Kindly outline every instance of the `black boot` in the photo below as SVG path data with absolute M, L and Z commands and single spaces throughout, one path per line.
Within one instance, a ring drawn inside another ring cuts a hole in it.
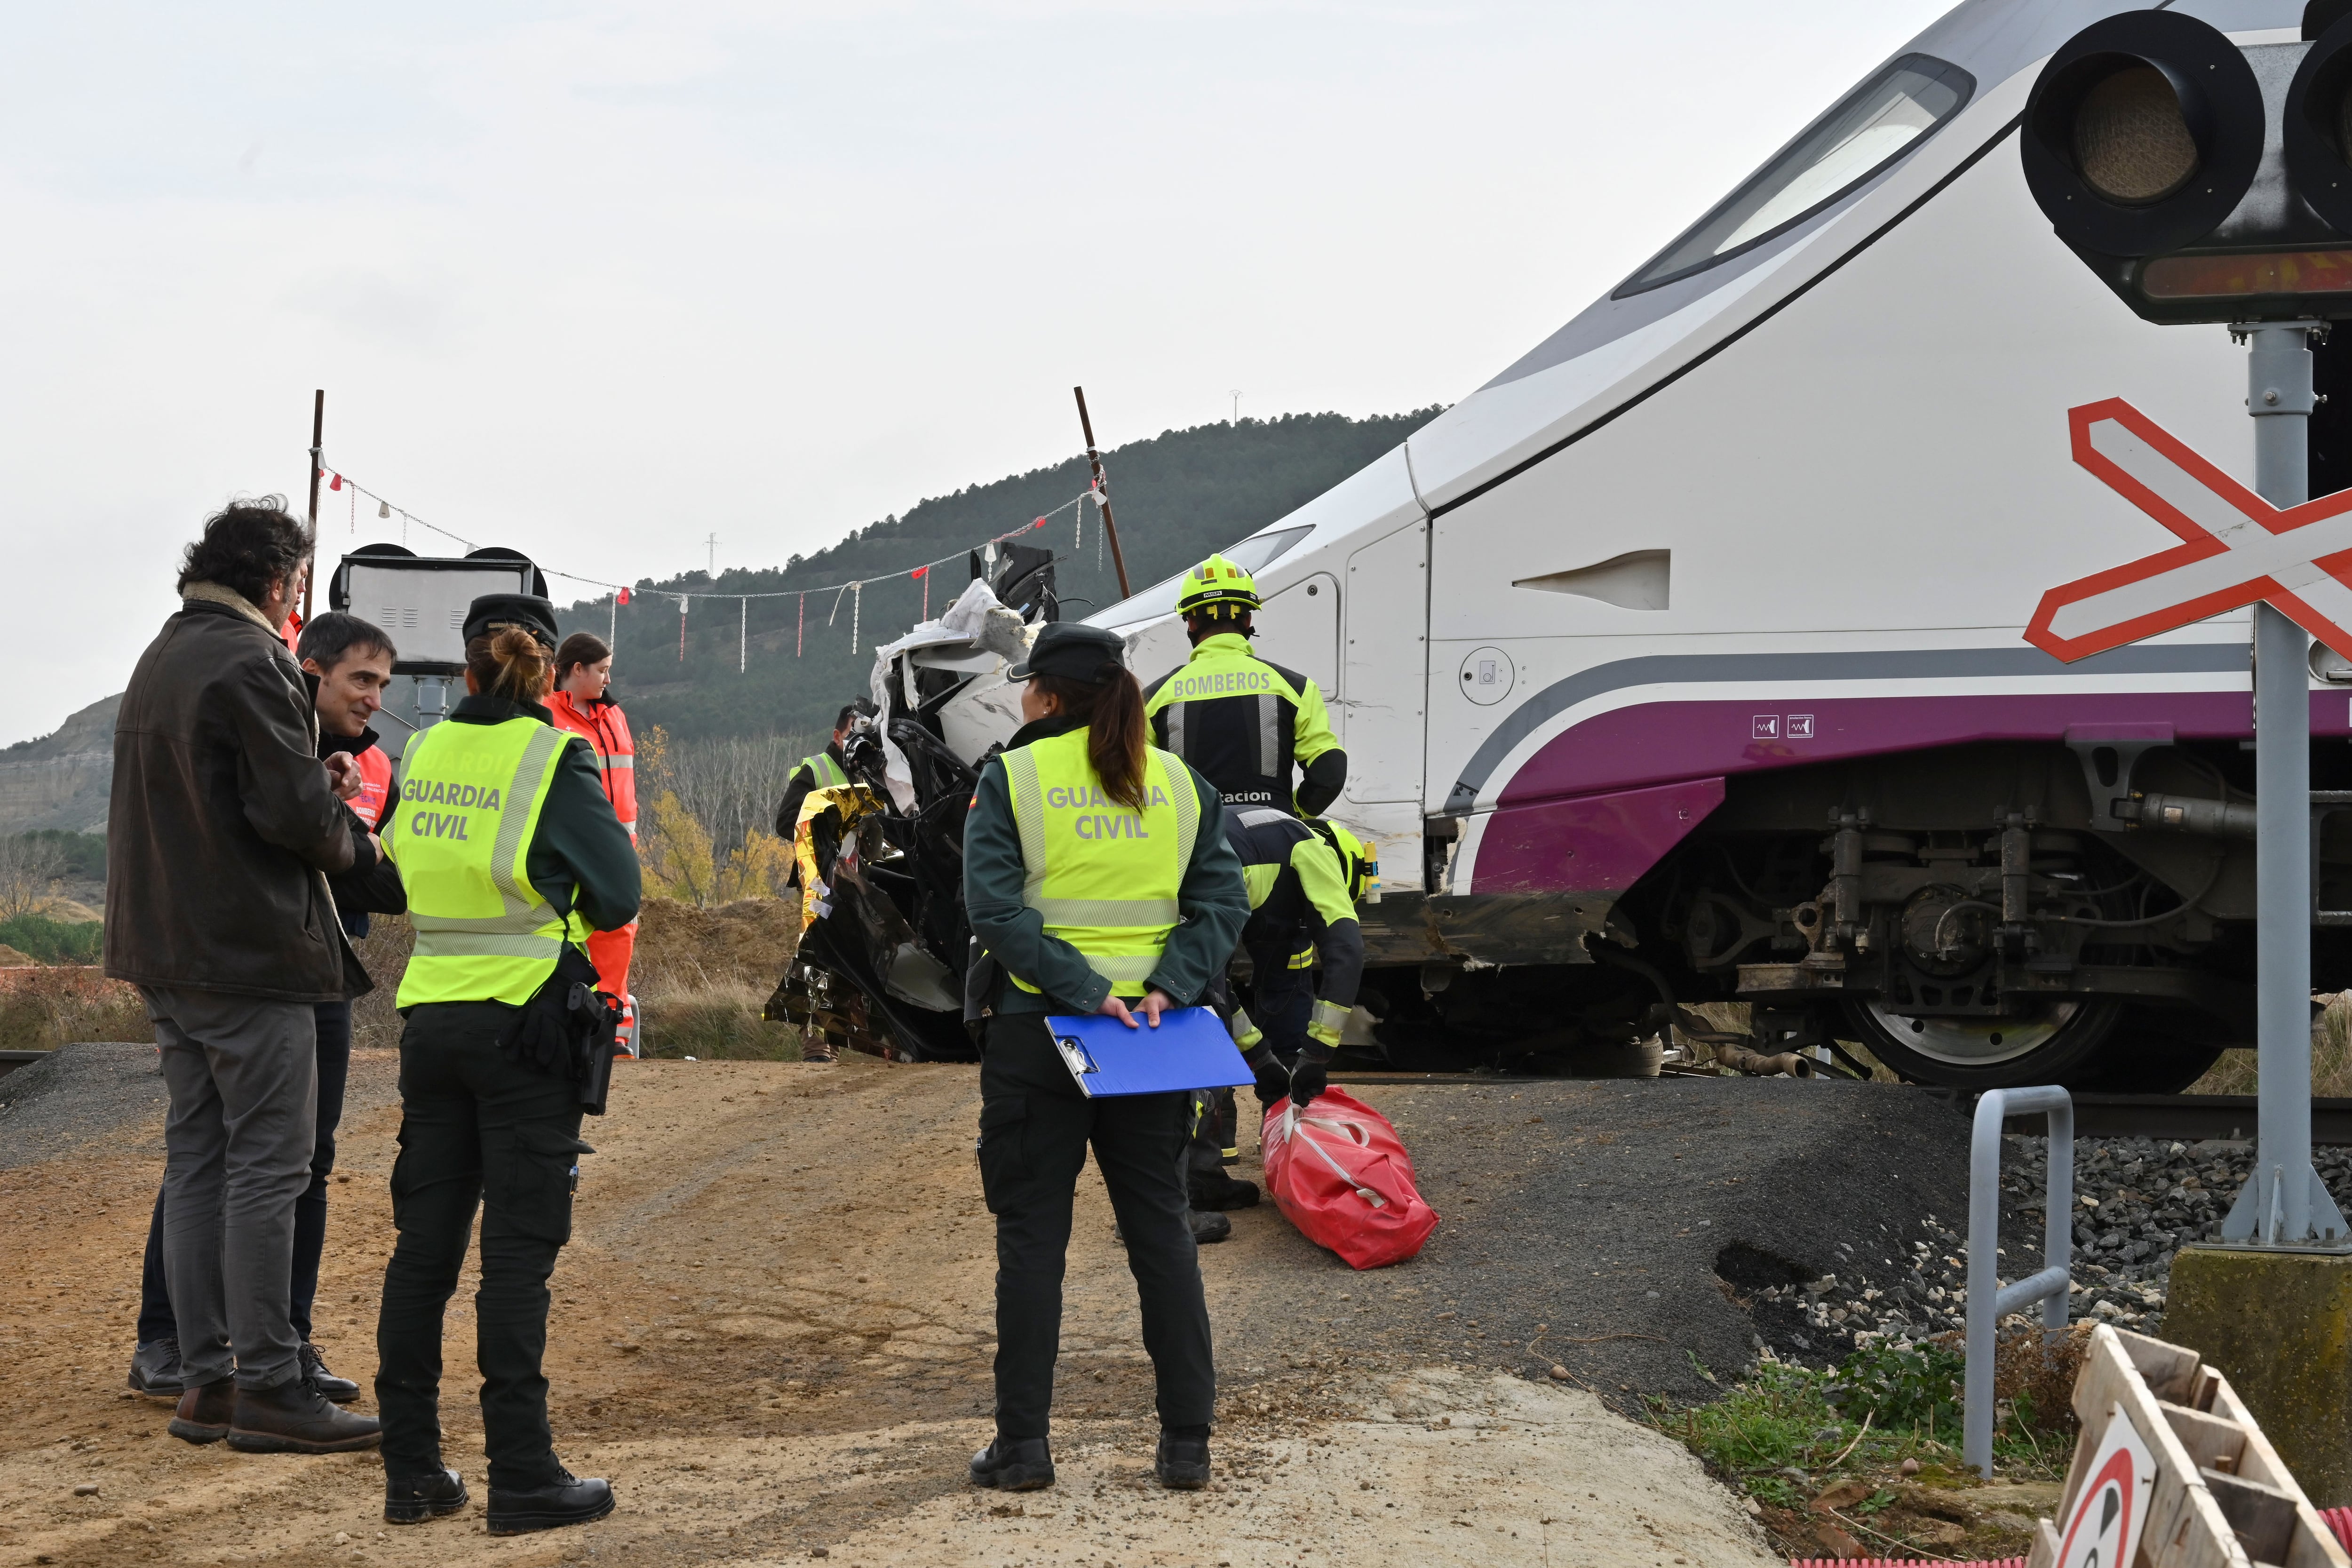
M 333 1374 L 327 1367 L 320 1353 L 313 1343 L 306 1340 L 299 1345 L 299 1359 L 301 1373 L 322 1397 L 338 1404 L 347 1404 L 360 1397 L 361 1388 L 356 1382 Z
M 137 1344 L 127 1382 L 131 1390 L 150 1397 L 176 1401 L 184 1392 L 179 1345 L 176 1337 L 168 1336 Z
M 1196 1211 L 1226 1211 L 1255 1206 L 1260 1202 L 1260 1191 L 1255 1184 L 1229 1176 L 1219 1171 L 1214 1173 L 1194 1172 L 1189 1177 L 1190 1206 Z
M 468 1503 L 468 1494 L 458 1471 L 445 1468 L 431 1475 L 403 1478 L 387 1475 L 383 1519 L 390 1524 L 413 1524 L 458 1512 Z
M 1155 1474 L 1162 1485 L 1172 1489 L 1196 1490 L 1205 1488 L 1209 1479 L 1209 1446 L 1206 1439 L 1181 1437 L 1163 1432 L 1160 1437 L 1155 1458 Z
M 1188 1215 L 1191 1230 L 1196 1244 L 1203 1245 L 1220 1242 L 1231 1237 L 1233 1224 L 1223 1213 L 1190 1210 Z
M 232 1378 L 223 1378 L 217 1382 L 184 1388 L 167 1429 L 172 1435 L 199 1445 L 218 1441 L 228 1436 L 237 1397 Z
M 970 1464 L 970 1479 L 975 1486 L 1015 1491 L 1035 1490 L 1052 1486 L 1055 1480 L 1055 1470 L 1047 1441 L 1043 1438 L 1010 1439 L 1001 1436 L 974 1455 Z
M 577 1479 L 562 1470 L 562 1481 L 532 1489 L 489 1489 L 487 1528 L 491 1535 L 512 1535 L 593 1522 L 612 1513 L 616 1500 L 608 1482 L 601 1479 Z
M 377 1418 L 342 1411 L 323 1398 L 304 1377 L 298 1375 L 268 1389 L 238 1389 L 227 1439 L 231 1447 L 247 1452 L 333 1453 L 376 1447 L 382 1440 Z

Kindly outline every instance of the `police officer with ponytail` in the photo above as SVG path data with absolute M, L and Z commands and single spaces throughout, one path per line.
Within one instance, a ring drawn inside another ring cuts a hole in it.
M 1054 623 L 1041 629 L 1029 657 L 1008 672 L 1023 688 L 1024 727 L 981 773 L 964 835 L 964 893 L 972 931 L 985 954 L 968 984 L 969 1005 L 983 1016 L 979 1162 L 986 1200 L 998 1223 L 996 1437 L 970 1462 L 974 1484 L 1024 1491 L 1053 1484 L 1049 1419 L 1075 1187 L 1090 1144 L 1099 1163 L 1138 1287 L 1145 1343 L 1155 1367 L 1160 1433 L 1154 1467 L 1163 1486 L 1192 1490 L 1206 1485 L 1214 1388 L 1211 1335 L 1180 1160 L 1189 1121 L 1184 1093 L 1088 1100 L 1079 1091 L 1044 1021 L 1045 1014 L 1102 1014 L 1149 1029 L 1167 1008 L 1194 1004 L 1223 970 L 1250 911 L 1245 882 L 1223 828 L 1219 793 L 1179 758 L 1150 745 L 1140 690 L 1123 665 L 1121 639 L 1097 627 Z
M 607 1482 L 572 1478 L 552 1450 L 543 1373 L 551 1274 L 570 1230 L 579 1158 L 585 1050 L 569 1023 L 596 975 L 583 946 L 591 931 L 620 930 L 637 915 L 639 866 L 584 740 L 553 726 L 547 707 L 558 637 L 552 607 L 543 597 L 497 594 L 474 600 L 464 625 L 467 693 L 448 720 L 414 736 L 403 757 L 400 805 L 381 836 L 404 882 L 416 943 L 400 988 L 402 1131 L 391 1182 L 397 1244 L 386 1271 L 377 1338 L 388 1522 L 415 1523 L 461 1511 L 468 1499 L 457 1469 L 445 1468 L 438 1410 L 444 1310 L 459 1278 L 478 1206 L 481 1212 L 481 1283 L 475 1300 L 491 1534 L 512 1534 L 600 1520 L 614 1506 Z

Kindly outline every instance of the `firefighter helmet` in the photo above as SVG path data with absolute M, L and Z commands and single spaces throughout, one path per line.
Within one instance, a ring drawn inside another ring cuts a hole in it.
M 1252 574 L 1221 554 L 1211 556 L 1190 570 L 1183 575 L 1176 607 L 1180 614 L 1205 613 L 1214 618 L 1221 613 L 1231 619 L 1263 607 Z

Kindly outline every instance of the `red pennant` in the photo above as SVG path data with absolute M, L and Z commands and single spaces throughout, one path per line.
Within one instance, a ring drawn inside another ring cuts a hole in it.
M 617 590 L 616 601 L 619 605 L 627 605 L 631 601 L 631 592 L 628 587 L 623 586 Z
M 341 490 L 343 484 L 343 478 L 339 474 L 334 474 L 331 478 L 329 489 L 332 490 Z
M 1038 517 L 1030 527 L 1034 529 L 1042 529 L 1045 527 L 1048 520 L 1044 517 Z
M 925 577 L 930 568 L 927 565 L 912 570 L 909 574 L 911 579 L 920 579 Z

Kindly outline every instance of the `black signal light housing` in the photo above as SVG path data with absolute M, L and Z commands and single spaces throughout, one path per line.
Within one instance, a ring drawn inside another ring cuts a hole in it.
M 2279 127 L 2288 179 L 2315 216 L 2338 233 L 2352 237 L 2352 13 L 2335 20 L 2311 44 L 2290 85 Z
M 2244 199 L 2263 160 L 2266 116 L 2257 79 L 2241 49 L 2212 26 L 2176 11 L 2143 10 L 2115 15 L 2084 28 L 2053 55 L 2029 99 L 2021 130 L 2022 164 L 2030 190 L 2063 240 L 2079 252 L 2121 261 L 2171 252 L 2211 235 Z

